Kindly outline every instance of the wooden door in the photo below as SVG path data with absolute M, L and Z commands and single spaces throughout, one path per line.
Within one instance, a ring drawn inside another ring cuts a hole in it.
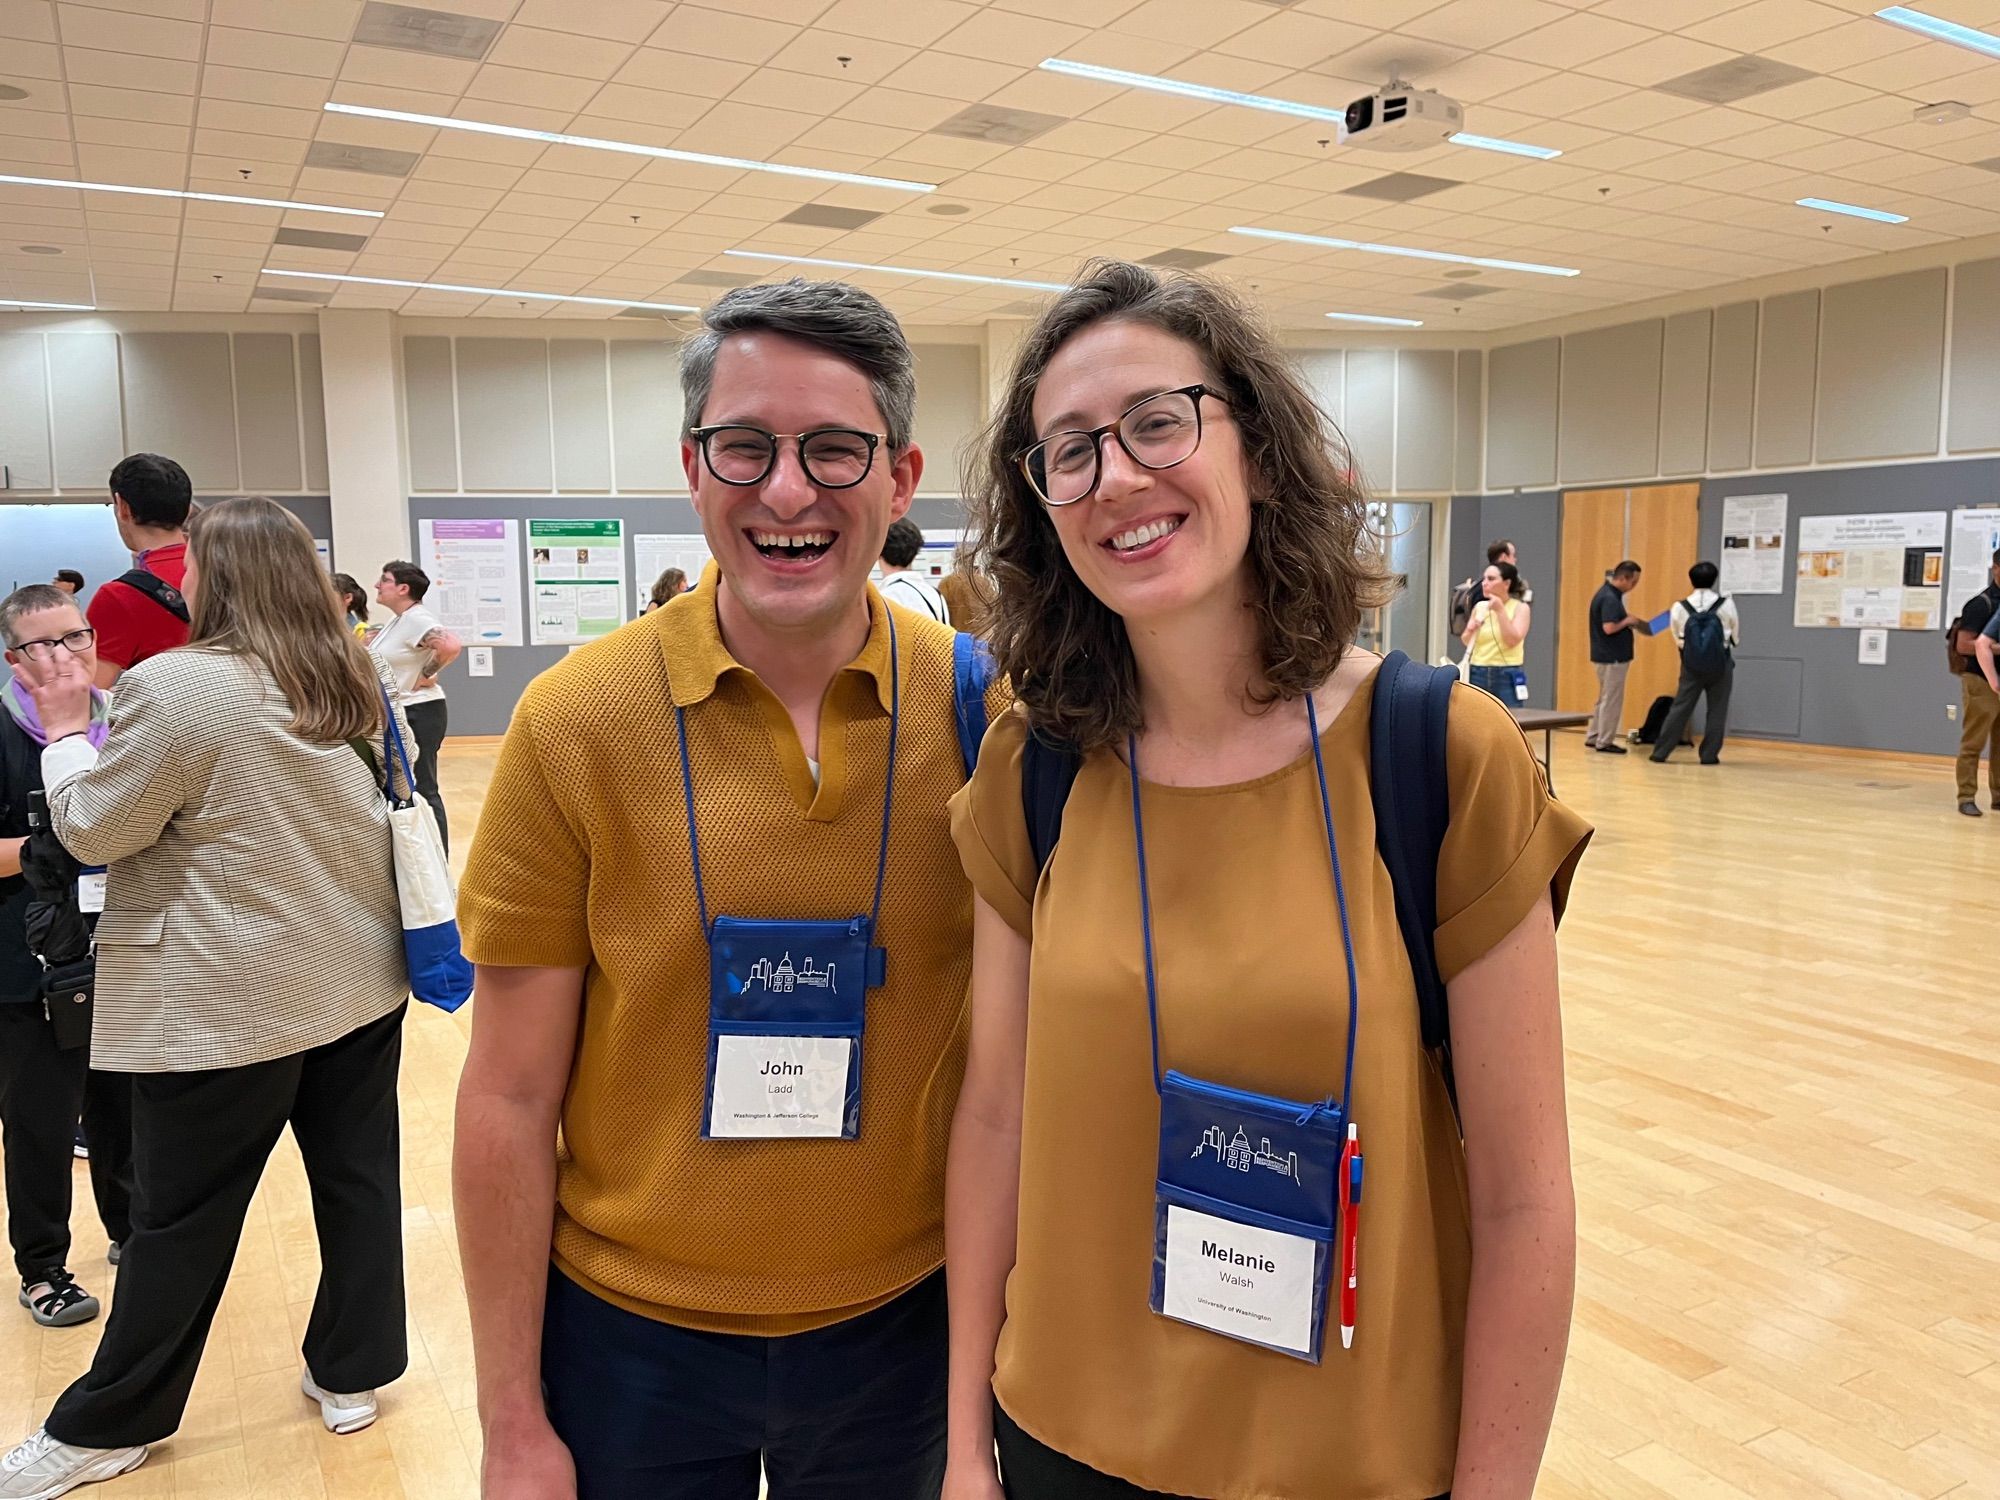
M 1596 684 L 1589 657 L 1589 604 L 1609 569 L 1628 556 L 1644 568 L 1640 585 L 1627 599 L 1632 613 L 1650 619 L 1687 592 L 1687 570 L 1697 559 L 1699 540 L 1698 483 L 1565 492 L 1562 502 L 1562 564 L 1556 707 L 1567 711 L 1588 712 L 1595 702 Z M 1678 678 L 1678 656 L 1668 635 L 1650 639 L 1640 635 L 1626 689 L 1626 728 L 1640 719 L 1655 696 L 1672 693 Z

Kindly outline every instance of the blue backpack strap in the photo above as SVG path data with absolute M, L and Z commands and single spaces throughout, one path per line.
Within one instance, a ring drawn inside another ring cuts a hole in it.
M 1059 840 L 1064 808 L 1083 761 L 1081 755 L 1066 746 L 1046 739 L 1031 729 L 1024 746 L 1021 768 L 1021 791 L 1024 817 L 1038 871 L 1045 869 Z
M 966 777 L 971 777 L 987 727 L 986 696 L 997 670 L 994 659 L 985 642 L 969 634 L 960 632 L 954 634 L 954 692 L 957 729 Z
M 1458 1106 L 1451 1060 L 1448 1003 L 1433 944 L 1437 923 L 1437 866 L 1450 816 L 1446 753 L 1449 699 L 1457 675 L 1454 668 L 1423 666 L 1396 650 L 1385 658 L 1374 687 L 1370 727 L 1370 780 L 1378 847 L 1391 878 L 1398 921 L 1414 977 L 1423 1045 L 1437 1053 L 1455 1112 Z

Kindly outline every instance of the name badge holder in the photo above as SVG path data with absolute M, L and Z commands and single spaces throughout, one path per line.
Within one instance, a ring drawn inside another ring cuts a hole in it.
M 1309 696 L 1307 710 L 1347 967 L 1349 1027 L 1341 1097 L 1306 1103 L 1248 1091 L 1160 1068 L 1158 993 L 1136 739 L 1128 740 L 1154 1080 L 1161 1104 L 1150 1309 L 1162 1316 L 1315 1364 L 1322 1360 L 1333 1248 L 1339 1228 L 1341 1155 L 1349 1121 L 1358 1020 L 1358 981 L 1315 707 Z
M 885 983 L 887 952 L 874 944 L 886 875 L 900 711 L 897 646 L 893 618 L 889 622 L 891 704 L 888 764 L 872 910 L 846 919 L 710 917 L 705 895 L 684 709 L 675 709 L 693 872 L 701 924 L 710 950 L 707 1079 L 702 1139 L 824 1138 L 853 1140 L 859 1137 L 866 992 Z

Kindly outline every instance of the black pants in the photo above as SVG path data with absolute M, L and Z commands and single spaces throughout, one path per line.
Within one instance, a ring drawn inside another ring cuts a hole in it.
M 1183 1497 L 1146 1489 L 1090 1468 L 1039 1442 L 1020 1428 L 996 1403 L 994 1409 L 995 1433 L 1005 1493 L 1011 1500 L 1187 1500 Z M 1451 1500 L 1448 1492 L 1436 1500 Z
M 80 1114 L 91 1149 L 90 1173 L 98 1214 L 110 1240 L 121 1243 L 131 1231 L 132 1166 L 129 1076 L 88 1069 L 88 1047 L 61 1050 L 40 1002 L 0 1003 L 0 1154 L 4 1154 L 9 1235 L 16 1268 L 24 1282 L 38 1281 L 49 1268 L 67 1265 L 70 1248 L 74 1134 Z
M 942 1271 L 876 1310 L 825 1328 L 777 1337 L 706 1333 L 662 1323 L 603 1302 L 552 1268 L 546 1302 L 542 1370 L 549 1417 L 576 1463 L 579 1500 L 758 1500 L 760 1462 L 773 1500 L 934 1500 L 940 1491 L 945 1460 L 947 1315 Z
M 323 1271 L 303 1344 L 307 1367 L 322 1388 L 336 1393 L 371 1389 L 397 1378 L 406 1366 L 397 1086 L 404 1007 L 327 1045 L 265 1063 L 195 1072 L 133 1074 L 137 1197 L 112 1308 L 90 1370 L 59 1397 L 45 1424 L 60 1441 L 87 1447 L 119 1447 L 159 1441 L 178 1428 L 231 1267 L 250 1202 L 271 1151 L 288 1122 L 299 1147 L 309 1183 Z
M 1663 763 L 1680 743 L 1699 699 L 1706 698 L 1703 735 L 1698 750 L 1700 760 L 1706 764 L 1718 761 L 1725 734 L 1733 677 L 1733 661 L 1717 679 L 1705 680 L 1693 677 L 1683 668 L 1675 698 L 1651 755 L 1652 760 Z
M 438 779 L 439 752 L 447 733 L 448 703 L 445 699 L 405 706 L 405 714 L 421 755 L 414 768 L 416 790 L 434 809 L 440 835 L 448 852 L 449 840 L 447 818 Z

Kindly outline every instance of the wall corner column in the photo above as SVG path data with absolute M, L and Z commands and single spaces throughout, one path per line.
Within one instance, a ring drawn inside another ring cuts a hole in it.
M 401 370 L 396 316 L 387 310 L 326 308 L 318 314 L 335 567 L 370 585 L 384 562 L 410 556 L 407 449 L 401 417 Z

